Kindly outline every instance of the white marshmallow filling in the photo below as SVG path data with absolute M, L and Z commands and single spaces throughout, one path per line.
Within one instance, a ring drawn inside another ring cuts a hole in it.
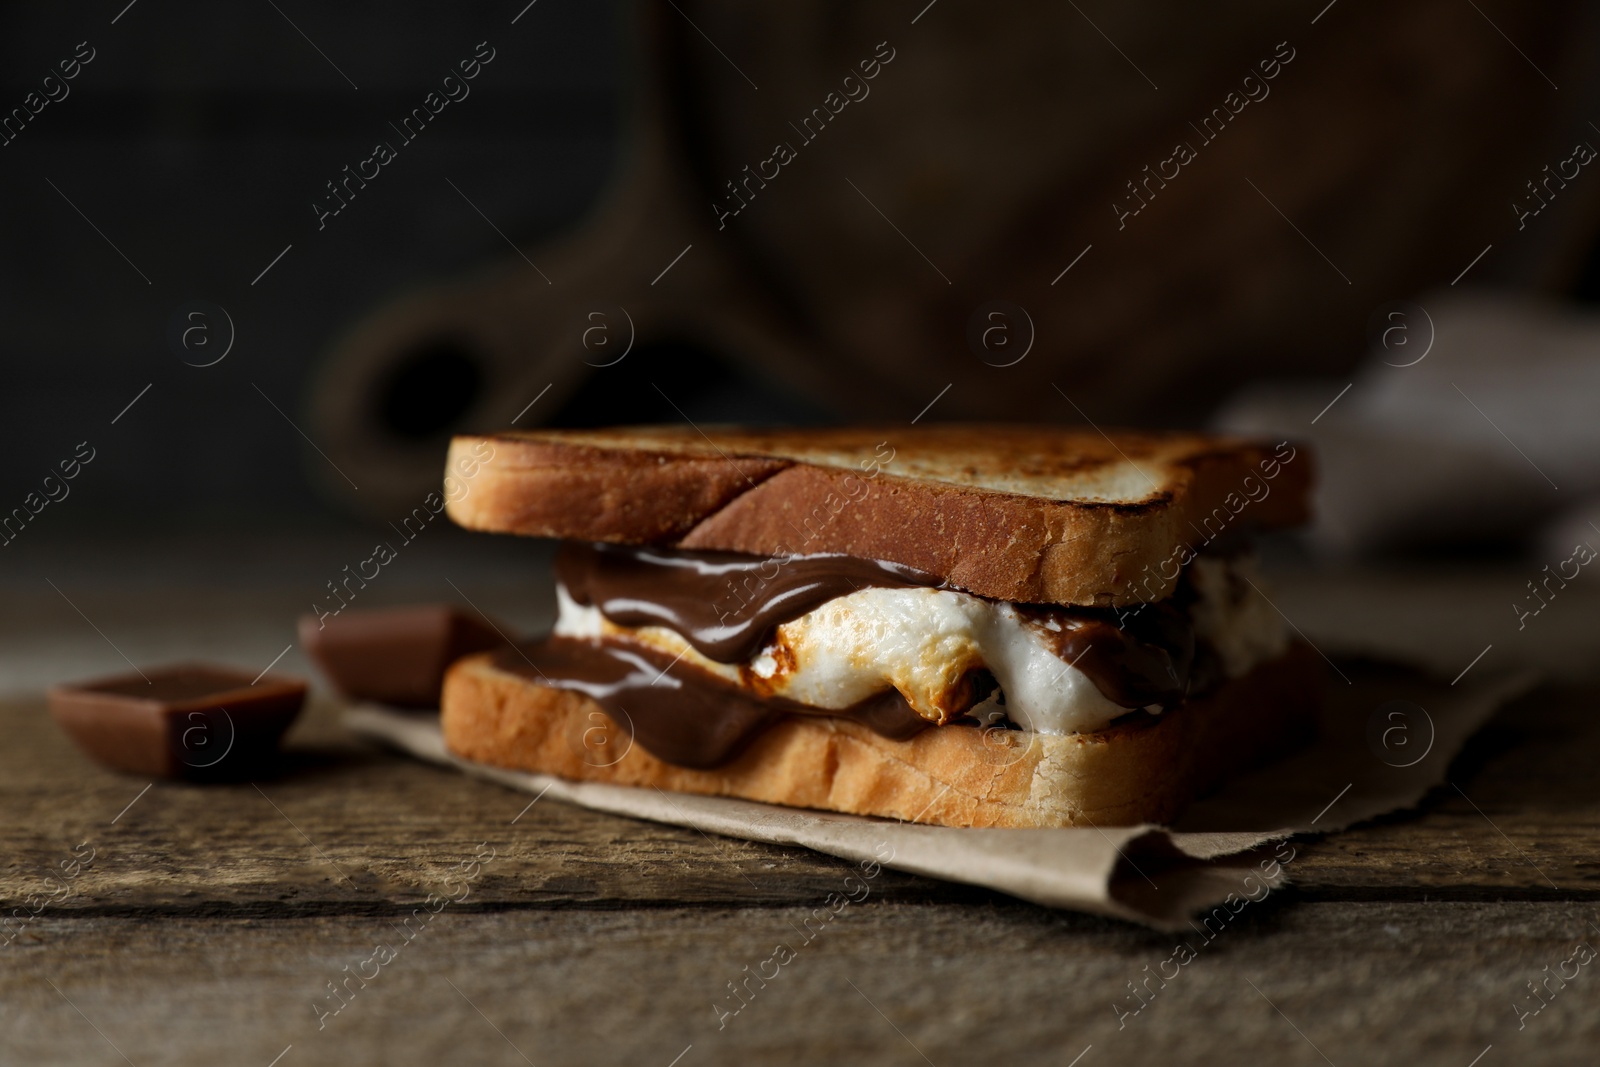
M 1086 673 L 1062 659 L 1045 627 L 1008 604 L 949 589 L 868 587 L 833 599 L 776 628 L 766 646 L 745 664 L 722 664 L 703 656 L 675 631 L 660 626 L 624 627 L 611 622 L 596 607 L 579 604 L 558 584 L 557 636 L 592 640 L 604 638 L 634 641 L 690 664 L 761 697 L 779 697 L 826 710 L 840 711 L 893 687 L 915 710 L 932 721 L 945 721 L 965 711 L 988 723 L 1000 714 L 1020 728 L 1054 735 L 1098 731 L 1131 711 L 1104 696 Z M 1283 655 L 1290 643 L 1285 622 L 1258 591 L 1261 581 L 1252 557 L 1198 558 L 1189 565 L 1194 598 L 1189 610 L 1198 644 L 1210 645 L 1226 678 L 1240 677 L 1260 663 Z M 989 671 L 999 690 L 974 709 L 957 705 L 970 699 L 970 674 Z

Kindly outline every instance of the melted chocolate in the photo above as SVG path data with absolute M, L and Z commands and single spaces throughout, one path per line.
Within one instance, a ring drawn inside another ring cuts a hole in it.
M 1104 697 L 1121 706 L 1132 709 L 1156 705 L 1171 709 L 1184 699 L 1188 690 L 1195 651 L 1194 629 L 1186 614 L 1166 602 L 1146 605 L 1136 613 L 1125 613 L 1119 623 L 1111 612 L 1041 607 L 1018 607 L 1019 613 L 1053 644 L 1055 654 L 1087 675 Z
M 592 698 L 647 751 L 668 763 L 705 770 L 732 760 L 748 743 L 789 713 L 850 718 L 893 740 L 906 740 L 932 725 L 916 713 L 898 692 L 891 689 L 845 709 L 821 709 L 781 698 L 758 698 L 699 668 L 678 662 L 648 647 L 629 643 L 552 637 L 541 642 L 496 653 L 495 666 L 557 687 L 575 690 Z
M 627 627 L 660 626 L 674 630 L 703 655 L 719 663 L 744 664 L 765 646 L 776 627 L 803 615 L 830 600 L 866 587 L 927 587 L 940 585 L 938 577 L 898 564 L 841 555 L 762 557 L 731 553 L 657 549 L 567 541 L 556 558 L 556 577 L 578 604 L 596 606 L 612 623 Z
M 932 587 L 941 583 L 936 577 L 902 565 L 841 555 L 823 555 L 783 558 L 567 542 L 557 557 L 557 577 L 576 602 L 597 607 L 609 621 L 625 627 L 659 626 L 674 630 L 709 660 L 743 665 L 767 645 L 775 629 L 832 599 L 866 587 Z M 1131 710 L 1153 705 L 1172 707 L 1186 696 L 1194 654 L 1193 627 L 1186 615 L 1169 603 L 1153 603 L 1125 612 L 1051 606 L 1018 606 L 1018 610 L 1052 641 L 1056 654 L 1085 673 L 1106 698 Z
M 767 645 L 775 629 L 828 601 L 866 587 L 935 587 L 939 578 L 901 565 L 838 555 L 779 558 L 567 542 L 557 557 L 557 577 L 576 603 L 597 607 L 609 621 L 624 627 L 660 626 L 673 630 L 709 660 L 742 665 Z M 789 713 L 850 718 L 891 739 L 904 740 L 931 726 L 893 688 L 846 709 L 823 709 L 776 697 L 758 697 L 708 672 L 641 644 L 617 640 L 591 641 L 554 637 L 520 651 L 504 650 L 497 655 L 498 666 L 591 696 L 650 753 L 668 762 L 692 768 L 713 768 L 733 758 L 755 737 Z M 1121 613 L 1091 609 L 1019 605 L 1016 610 L 1051 642 L 1057 655 L 1083 672 L 1107 699 L 1129 709 L 1176 706 L 1186 696 L 1195 655 L 1194 630 L 1185 612 L 1168 602 Z M 978 678 L 969 688 L 970 704 L 980 702 L 994 683 Z

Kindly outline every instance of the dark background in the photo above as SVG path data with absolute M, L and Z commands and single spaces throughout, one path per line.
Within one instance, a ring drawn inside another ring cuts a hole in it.
M 219 4 L 141 0 L 112 25 L 119 3 L 16 6 L 4 12 L 0 95 L 9 109 L 85 39 L 97 52 L 60 103 L 48 104 L 16 141 L 1 149 L 0 312 L 5 417 L 0 420 L 0 496 L 9 508 L 85 438 L 98 452 L 65 503 L 48 507 L 9 552 L 58 533 L 170 527 L 174 519 L 243 525 L 291 523 L 337 513 L 311 489 L 306 442 L 252 387 L 252 382 L 303 427 L 310 372 L 339 330 L 361 311 L 421 281 L 461 272 L 505 246 L 445 181 L 448 176 L 514 239 L 534 239 L 572 223 L 596 198 L 614 165 L 623 48 L 616 3 L 543 0 L 512 28 L 503 4 L 476 3 L 279 5 L 356 84 L 352 88 L 270 3 Z M 451 105 L 349 209 L 319 232 L 310 205 L 334 176 L 487 37 L 498 52 L 461 105 Z M 223 305 L 235 321 L 238 343 L 223 362 L 203 370 L 184 366 L 166 340 L 170 317 L 192 298 Z M 138 267 L 131 267 L 48 183 L 52 182 Z M 295 247 L 254 287 L 250 282 L 290 242 Z M 149 382 L 154 386 L 114 427 L 109 422 Z
M 353 322 L 419 286 L 460 276 L 507 256 L 505 241 L 451 186 L 452 181 L 508 238 L 528 246 L 579 225 L 626 163 L 629 98 L 647 78 L 636 14 L 646 8 L 675 29 L 654 51 L 676 57 L 686 75 L 668 103 L 688 120 L 675 128 L 718 176 L 745 155 L 695 138 L 699 119 L 737 129 L 784 112 L 773 93 L 808 102 L 838 80 L 834 69 L 783 86 L 784 71 L 763 67 L 755 119 L 722 105 L 742 79 L 698 33 L 703 25 L 747 62 L 755 43 L 782 53 L 784 41 L 760 41 L 762 16 L 696 7 L 540 0 L 509 25 L 520 3 L 302 5 L 111 2 L 8 9 L 0 45 L 0 106 L 13 107 L 84 40 L 97 56 L 0 156 L 1 338 L 0 506 L 11 508 L 83 440 L 97 451 L 66 502 L 49 506 L 6 553 L 46 559 L 49 545 L 200 532 L 200 539 L 371 521 L 385 512 L 344 491 L 305 438 L 317 366 Z M 815 421 L 859 416 L 864 407 L 901 422 L 923 402 L 853 382 L 820 397 L 666 335 L 644 346 L 624 373 L 553 397 L 536 420 L 560 425 L 673 417 L 647 385 L 652 367 L 673 366 L 679 403 L 694 418 Z M 1139 54 L 1162 81 L 1161 50 L 1186 59 L 1215 46 L 1221 73 L 1178 86 L 1201 111 L 1284 31 L 1313 63 L 1310 9 L 1240 4 L 1213 39 L 1187 41 L 1160 28 L 1177 7 L 1152 4 L 1144 14 L 1089 4 L 1057 67 L 1045 63 L 1037 75 L 1065 79 L 1089 115 L 1145 87 L 1097 34 L 1140 34 Z M 319 232 L 310 204 L 336 174 L 486 38 L 498 53 L 461 104 L 452 104 L 348 210 Z M 991 66 L 1029 30 L 960 0 L 941 0 L 919 27 L 904 24 L 923 4 L 880 5 L 869 18 L 848 7 L 818 4 L 812 53 L 868 54 L 882 15 L 905 53 L 929 25 L 995 20 L 1000 28 L 971 42 Z M 1000 127 L 1022 156 L 1060 140 L 1052 130 L 1029 126 L 947 52 L 936 66 L 907 54 L 896 71 L 913 106 L 917 84 L 963 87 L 978 123 Z M 167 334 L 175 312 L 196 298 L 225 306 L 238 332 L 230 356 L 211 368 L 185 367 Z M 454 414 L 450 380 L 424 377 L 371 402 L 400 405 L 427 450 L 440 444 Z M 1486 259 L 1480 277 L 1591 299 L 1598 289 L 1592 251 L 1549 272 Z M 1480 80 L 1513 79 L 1517 93 L 1545 88 L 1486 23 L 1512 14 L 1495 3 L 1440 27 L 1503 51 L 1505 66 L 1481 71 Z M 1364 302 L 1326 318 L 1308 374 L 1352 366 L 1363 357 Z M 1315 32 L 1382 39 L 1384 6 L 1341 0 Z M 1597 50 L 1586 21 L 1551 22 L 1567 60 Z M 1580 114 L 1587 86 L 1575 83 L 1549 95 L 1549 113 Z M 1486 177 L 1482 198 L 1501 227 L 1513 186 Z M 1589 212 L 1558 220 L 1570 246 L 1593 248 Z M 873 162 L 852 147 L 826 162 L 869 183 Z M 985 206 L 953 194 L 933 206 L 956 226 Z M 1197 396 L 1191 409 L 1149 420 L 1201 424 L 1214 398 Z M 1150 159 L 1150 138 L 1130 132 L 1116 159 Z M 930 419 L 963 414 L 959 387 Z M 1352 93 L 1381 74 L 1359 68 L 1348 71 Z M 824 163 L 785 182 L 821 182 Z M 110 421 L 149 383 L 150 390 L 113 426 Z M 836 250 L 844 263 L 863 254 L 846 243 Z M 250 283 L 289 244 L 293 246 L 255 286 Z M 1476 248 L 1488 238 L 1463 232 L 1462 246 Z M 844 230 L 878 227 L 866 213 Z M 910 254 L 883 228 L 894 254 Z M 1508 120 L 1537 126 L 1543 113 Z M 773 205 L 768 219 L 798 210 Z

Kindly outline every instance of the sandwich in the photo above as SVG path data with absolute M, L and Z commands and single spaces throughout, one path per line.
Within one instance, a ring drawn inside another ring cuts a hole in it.
M 1063 827 L 1164 823 L 1225 778 L 1286 751 L 1310 736 L 1323 667 L 1268 598 L 1251 546 L 1254 533 L 1307 519 L 1311 459 L 1294 446 L 1207 435 L 991 425 L 785 430 L 653 427 L 457 436 L 450 450 L 447 514 L 468 530 L 556 539 L 556 624 L 547 639 L 458 659 L 447 673 L 440 708 L 446 746 L 470 761 L 576 779 L 960 827 Z

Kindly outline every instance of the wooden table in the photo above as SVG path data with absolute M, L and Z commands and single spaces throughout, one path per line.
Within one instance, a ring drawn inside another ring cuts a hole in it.
M 1600 691 L 1588 684 L 1548 685 L 1504 710 L 1455 762 L 1453 782 L 1412 815 L 1298 845 L 1294 887 L 1244 911 L 1190 962 L 1121 1024 L 1133 984 L 1160 970 L 1179 939 L 1133 926 L 1035 907 L 996 894 L 886 871 L 763 986 L 752 979 L 741 1011 L 728 989 L 759 966 L 851 872 L 843 860 L 595 814 L 500 788 L 365 746 L 338 729 L 332 702 L 316 700 L 292 736 L 293 758 L 280 776 L 254 784 L 200 787 L 124 777 L 88 764 L 46 717 L 42 697 L 28 692 L 0 704 L 8 741 L 0 750 L 0 895 L 9 910 L 61 878 L 69 892 L 20 925 L 0 952 L 0 1062 L 96 1064 L 510 1064 L 909 1063 L 1212 1063 L 1448 1065 L 1593 1062 L 1600 1045 L 1600 964 L 1585 966 L 1564 987 L 1553 978 L 1538 1015 L 1527 984 L 1558 970 L 1581 940 L 1600 948 Z M 121 662 L 46 589 L 29 626 L 105 669 Z M 288 594 L 233 598 L 183 622 L 198 644 L 240 611 L 287 631 Z M 126 592 L 95 597 L 69 585 L 79 608 L 114 635 L 142 610 Z M 430 893 L 461 896 L 435 912 L 422 905 Z

